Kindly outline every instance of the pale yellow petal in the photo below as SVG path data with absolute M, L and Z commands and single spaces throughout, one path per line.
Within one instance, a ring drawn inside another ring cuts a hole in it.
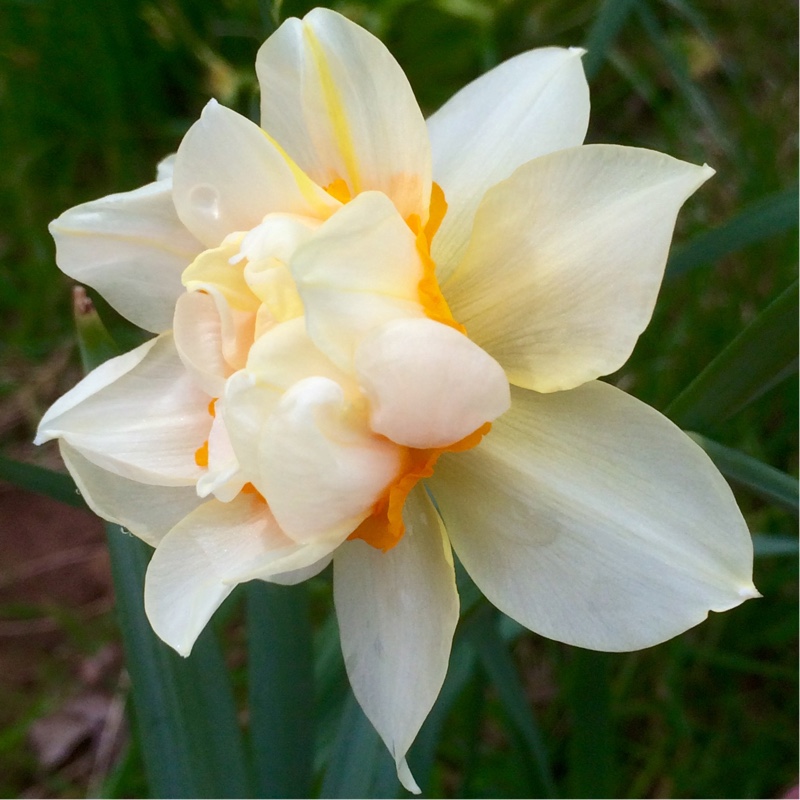
M 533 631 L 570 644 L 597 650 L 620 651 L 639 649 L 667 640 L 704 620 L 710 610 L 725 611 L 758 594 L 752 584 L 752 542 L 728 485 L 701 449 L 661 414 L 608 384 L 592 382 L 571 391 L 545 394 L 513 388 L 511 410 L 497 420 L 480 445 L 469 452 L 441 456 L 430 484 L 456 553 L 469 574 L 494 605 Z

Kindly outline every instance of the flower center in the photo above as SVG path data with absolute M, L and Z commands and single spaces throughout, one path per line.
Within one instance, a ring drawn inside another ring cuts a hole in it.
M 398 544 L 405 532 L 402 510 L 408 495 L 418 482 L 433 475 L 435 465 L 441 455 L 447 452 L 462 452 L 477 446 L 491 428 L 491 423 L 486 423 L 466 437 L 446 447 L 425 449 L 405 448 L 403 463 L 399 475 L 376 502 L 371 513 L 350 536 L 347 540 L 361 539 L 377 549 L 386 552 Z M 438 284 L 435 263 L 430 255 L 430 244 L 447 211 L 447 204 L 443 190 L 435 181 L 432 185 L 430 210 L 427 223 L 423 227 L 418 215 L 412 215 L 406 222 L 416 236 L 416 245 L 424 267 L 424 272 L 418 287 L 420 302 L 428 318 L 449 326 L 466 335 L 466 328 L 455 320 Z M 336 181 L 326 189 L 338 199 L 343 199 L 334 192 L 342 190 Z

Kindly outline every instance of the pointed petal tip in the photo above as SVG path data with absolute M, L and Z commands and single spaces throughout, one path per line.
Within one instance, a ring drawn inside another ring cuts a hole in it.
M 762 598 L 763 596 L 752 583 L 738 589 L 738 595 L 743 601 L 745 600 Z
M 175 646 L 174 648 L 179 655 L 184 658 L 188 658 L 193 648 L 193 643 L 188 645 Z
M 398 778 L 405 789 L 410 792 L 417 795 L 421 794 L 421 790 L 414 778 L 409 768 L 405 756 L 396 760 L 397 773 Z
M 576 46 L 574 47 L 569 47 L 568 49 L 569 53 L 581 58 L 588 52 L 585 48 Z

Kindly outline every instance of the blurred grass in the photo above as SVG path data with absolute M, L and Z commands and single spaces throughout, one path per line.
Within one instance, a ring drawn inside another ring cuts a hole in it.
M 211 95 L 251 117 L 258 103 L 252 60 L 272 26 L 271 3 L 241 0 L 0 0 L 0 146 L 5 168 L 0 174 L 0 413 L 4 445 L 31 439 L 31 422 L 76 374 L 49 381 L 35 378 L 72 339 L 69 283 L 56 269 L 46 223 L 70 205 L 152 180 L 155 163 L 174 148 Z M 534 46 L 596 44 L 590 55 L 593 110 L 588 140 L 649 147 L 716 168 L 718 174 L 685 206 L 675 238 L 680 245 L 797 185 L 797 5 L 786 0 L 760 4 L 694 0 L 437 0 L 381 0 L 332 4 L 382 37 L 403 66 L 427 114 L 464 84 L 504 58 Z M 717 617 L 674 641 L 640 653 L 609 657 L 610 707 L 615 733 L 614 772 L 602 779 L 620 796 L 776 797 L 797 779 L 797 576 L 795 559 L 769 558 L 757 561 L 756 582 L 765 598 Z M 762 239 L 666 281 L 654 317 L 629 363 L 610 379 L 661 410 L 796 277 L 798 256 L 796 227 Z M 446 723 L 433 783 L 442 794 L 468 796 L 527 796 L 524 748 L 505 732 L 503 705 L 478 672 Z M 576 666 L 580 653 L 526 634 L 514 647 L 526 690 L 535 707 L 562 791 L 568 764 Z M 791 474 L 797 475 L 797 375 L 780 383 L 717 428 L 698 431 Z M 56 670 L 49 694 L 20 706 L 18 723 L 0 734 L 0 761 L 18 766 L 0 781 L 0 794 L 19 795 L 34 768 L 22 742 L 24 726 L 67 678 Z M 743 492 L 739 496 L 753 532 L 794 534 L 796 518 Z M 142 789 L 128 763 L 117 777 L 115 796 Z M 128 342 L 136 335 L 101 302 L 97 303 L 113 332 Z M 313 3 L 285 0 L 282 15 L 303 15 Z

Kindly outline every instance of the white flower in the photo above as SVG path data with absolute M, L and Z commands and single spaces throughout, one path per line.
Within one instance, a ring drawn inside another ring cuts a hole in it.
M 467 86 L 425 123 L 402 71 L 380 41 L 334 12 L 319 9 L 285 23 L 261 48 L 256 64 L 262 92 L 262 128 L 211 101 L 153 184 L 70 209 L 51 225 L 61 270 L 100 291 L 121 313 L 159 336 L 100 367 L 51 407 L 41 422 L 37 442 L 58 438 L 65 461 L 89 505 L 156 547 L 144 589 L 147 612 L 157 634 L 185 655 L 212 614 L 237 583 L 255 578 L 285 583 L 302 581 L 334 561 L 335 600 L 347 670 L 357 698 L 393 754 L 404 786 L 417 790 L 404 758 L 444 679 L 459 608 L 450 546 L 493 604 L 537 633 L 585 647 L 616 651 L 652 646 L 753 595 L 751 542 L 729 488 L 701 450 L 663 416 L 597 378 L 621 367 L 652 315 L 678 208 L 713 172 L 649 150 L 582 144 L 590 110 L 580 51 L 548 48 L 519 55 Z

